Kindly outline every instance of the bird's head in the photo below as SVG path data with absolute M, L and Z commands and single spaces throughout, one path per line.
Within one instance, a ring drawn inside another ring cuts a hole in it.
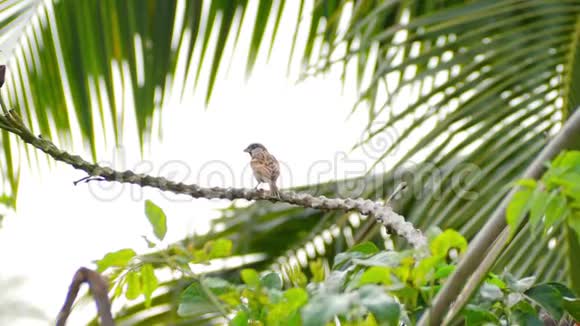
M 245 150 L 244 148 L 244 152 L 246 152 L 250 154 L 260 151 L 267 151 L 265 147 L 261 144 L 257 143 L 251 143 Z

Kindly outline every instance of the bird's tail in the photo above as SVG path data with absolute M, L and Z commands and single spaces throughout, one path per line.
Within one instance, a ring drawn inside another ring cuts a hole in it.
M 279 190 L 275 182 L 271 182 L 269 183 L 270 189 L 270 191 L 273 196 L 279 197 Z

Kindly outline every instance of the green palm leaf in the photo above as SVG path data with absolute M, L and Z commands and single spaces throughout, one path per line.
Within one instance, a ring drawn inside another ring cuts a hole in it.
M 207 84 L 206 102 L 210 100 L 227 42 L 237 42 L 248 5 L 247 0 L 206 2 L 200 1 L 131 0 L 127 1 L 104 0 L 22 1 L 7 0 L 0 3 L 0 27 L 3 32 L 0 38 L 8 64 L 6 91 L 10 106 L 18 109 L 26 122 L 36 132 L 65 144 L 71 144 L 71 132 L 78 131 L 96 159 L 97 153 L 96 138 L 104 138 L 106 144 L 118 144 L 123 134 L 122 126 L 129 109 L 134 111 L 140 146 L 145 146 L 150 133 L 155 111 L 162 108 L 171 93 L 184 94 L 186 82 L 174 78 L 195 79 L 194 87 Z M 272 6 L 272 1 L 260 1 L 248 59 L 249 72 L 265 40 L 275 40 L 277 27 L 270 36 L 265 33 L 266 19 L 275 7 L 277 12 L 272 24 L 279 26 L 285 1 L 277 2 L 278 6 Z M 18 170 L 14 168 L 19 161 L 8 136 L 2 137 L 5 153 L 1 168 L 6 184 L 3 190 L 7 196 L 16 194 Z M 210 38 L 214 30 L 218 31 L 216 44 L 211 47 Z M 201 67 L 210 65 L 209 74 L 201 74 Z M 181 57 L 185 63 L 185 73 L 178 63 Z M 25 151 L 30 161 L 31 152 Z M 96 130 L 106 130 L 104 134 Z
M 361 102 L 369 108 L 369 126 L 380 127 L 369 131 L 368 142 L 395 128 L 400 136 L 380 155 L 379 162 L 403 146 L 405 154 L 393 164 L 393 170 L 384 176 L 380 187 L 366 188 L 362 196 L 385 198 L 383 188 L 409 162 L 422 162 L 411 172 L 409 195 L 397 205 L 401 213 L 422 229 L 435 225 L 444 228 L 455 228 L 470 238 L 478 231 L 506 193 L 508 185 L 517 179 L 579 103 L 580 60 L 578 48 L 580 33 L 580 5 L 575 1 L 514 0 L 500 1 L 385 1 L 317 1 L 312 16 L 305 61 L 311 63 L 312 73 L 341 64 L 357 63 L 356 75 L 362 90 Z M 518 234 L 494 267 L 500 273 L 505 267 L 518 276 L 537 275 L 541 280 L 566 281 L 571 270 L 566 255 L 565 245 L 548 248 L 549 239 L 542 239 L 526 227 Z M 294 216 L 297 227 L 287 233 L 287 251 L 281 256 L 291 255 L 325 231 L 342 222 L 343 214 L 328 215 L 295 211 L 271 217 L 282 221 Z M 249 221 L 248 212 L 253 212 L 250 225 L 227 224 L 221 235 L 228 235 L 240 241 L 249 241 L 251 249 L 267 252 L 269 247 L 251 246 L 254 233 L 243 233 L 243 229 L 260 229 L 260 237 L 275 242 L 279 234 L 260 227 L 266 217 L 276 211 L 275 207 L 254 204 L 248 208 L 234 211 L 219 222 Z M 377 239 L 378 229 L 368 220 L 347 232 L 362 232 L 361 237 Z M 314 57 L 313 41 L 319 38 L 329 49 L 319 57 Z M 554 228 L 553 237 L 558 244 L 566 240 L 562 228 Z M 335 24 L 337 17 L 346 18 L 347 26 L 340 30 Z M 315 33 L 323 20 L 325 33 Z M 310 224 L 302 222 L 305 216 L 317 221 Z M 344 67 L 347 77 L 352 71 Z
M 394 185 L 394 178 L 408 162 L 420 162 L 409 174 L 409 194 L 398 203 L 398 210 L 421 229 L 432 225 L 454 228 L 471 237 L 477 232 L 503 196 L 507 185 L 517 178 L 580 102 L 580 55 L 577 47 L 580 34 L 580 5 L 574 0 L 386 1 L 361 0 L 353 1 L 320 0 L 300 3 L 296 29 L 308 28 L 303 61 L 312 73 L 342 64 L 344 78 L 355 77 L 361 90 L 361 106 L 369 108 L 369 141 L 375 140 L 394 128 L 401 137 L 377 157 L 380 162 L 399 148 L 405 153 L 378 182 L 368 183 L 360 195 L 371 198 L 385 198 Z M 158 0 L 136 1 L 64 1 L 42 4 L 32 2 L 13 12 L 0 8 L 0 25 L 31 26 L 30 32 L 24 33 L 9 63 L 10 76 L 6 86 L 11 105 L 17 107 L 36 132 L 68 142 L 71 129 L 78 127 L 95 155 L 96 120 L 112 121 L 115 141 L 120 139 L 124 91 L 131 91 L 141 144 L 145 142 L 155 112 L 167 94 L 166 84 L 175 74 L 179 56 L 187 56 L 186 75 L 201 83 L 201 65 L 211 60 L 206 101 L 211 97 L 226 42 L 237 42 L 240 24 L 234 22 L 246 16 L 247 1 L 186 1 L 183 12 L 171 1 Z M 267 264 L 294 253 L 338 225 L 341 231 L 325 247 L 338 244 L 337 251 L 354 238 L 380 238 L 372 220 L 353 224 L 342 214 L 329 214 L 268 204 L 255 204 L 247 208 L 233 210 L 217 222 L 225 225 L 222 231 L 199 238 L 201 242 L 220 235 L 236 239 L 238 254 L 267 252 Z M 509 268 L 517 275 L 535 274 L 549 280 L 564 280 L 570 271 L 562 246 L 545 253 L 546 241 L 534 241 L 525 227 L 501 257 L 495 269 Z M 267 24 L 278 26 L 285 2 L 259 1 L 247 63 L 250 70 L 265 40 L 274 40 L 277 27 L 269 39 L 265 34 Z M 9 136 L 1 137 L 6 152 L 1 171 L 14 193 L 18 174 Z M 214 28 L 218 31 L 215 49 L 209 49 L 209 39 Z M 557 241 L 567 241 L 560 228 L 552 233 Z M 319 188 L 321 194 L 335 194 L 337 187 Z M 33 11 L 34 15 L 28 25 L 18 19 Z M 183 26 L 174 25 L 177 16 L 183 14 Z M 200 51 L 199 62 L 191 62 L 194 51 Z M 303 15 L 308 4 L 314 8 L 308 16 Z M 200 17 L 206 11 L 207 16 L 203 27 Z M 309 18 L 307 25 L 301 24 L 303 16 Z M 298 40 L 294 38 L 291 55 Z M 168 297 L 158 303 L 170 303 Z

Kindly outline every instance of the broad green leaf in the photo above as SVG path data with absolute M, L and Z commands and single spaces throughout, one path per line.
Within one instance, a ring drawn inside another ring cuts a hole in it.
M 575 298 L 563 297 L 563 306 L 567 313 L 569 313 L 576 321 L 580 321 L 580 298 Z
M 439 254 L 434 256 L 428 257 L 420 261 L 418 265 L 413 269 L 413 275 L 412 273 L 413 280 L 413 284 L 417 287 L 423 286 L 424 284 L 432 278 L 435 273 L 436 267 L 439 264 L 443 262 L 443 258 Z
M 349 252 L 359 252 L 365 254 L 375 254 L 379 252 L 378 248 L 374 243 L 370 242 L 366 242 L 355 245 L 347 251 Z
M 494 325 L 500 325 L 498 318 L 491 312 L 486 309 L 472 304 L 468 304 L 465 308 L 462 313 L 465 318 L 465 325 L 470 326 L 476 326 L 483 325 L 487 323 L 491 323 Z
M 353 259 L 353 262 L 358 265 L 367 266 L 374 266 L 395 267 L 399 266 L 404 259 L 409 257 L 409 253 L 407 252 L 382 251 L 367 258 L 357 258 Z
M 479 293 L 482 297 L 485 300 L 493 302 L 493 301 L 497 301 L 502 299 L 504 295 L 500 288 L 494 284 L 488 283 L 489 282 L 484 282 L 481 286 Z
M 537 187 L 537 181 L 534 179 L 528 178 L 526 179 L 521 179 L 516 182 L 517 185 L 521 185 L 520 186 L 529 188 L 534 189 Z
M 501 289 L 506 289 L 507 286 L 505 282 L 495 274 L 493 273 L 489 273 L 487 277 L 486 282 L 490 283 L 495 285 Z
M 567 210 L 567 206 L 566 199 L 560 192 L 556 191 L 552 191 L 549 198 L 546 208 L 545 215 L 546 216 L 545 227 L 547 229 L 557 223 L 563 218 L 564 218 Z
M 274 325 L 278 326 L 287 325 L 295 325 L 297 326 L 301 325 L 299 311 L 295 310 L 283 303 L 279 303 L 269 307 L 265 325 Z
M 401 314 L 401 308 L 399 303 L 394 298 L 387 294 L 382 287 L 374 285 L 365 285 L 358 290 L 361 299 L 360 304 L 366 307 L 370 311 L 371 311 L 377 320 L 382 323 L 386 323 L 389 325 L 398 325 Z
M 376 319 L 372 313 L 369 313 L 367 317 L 363 323 L 362 322 L 361 326 L 377 326 L 379 325 L 376 320 Z
M 281 277 L 279 273 L 273 272 L 269 272 L 260 278 L 260 284 L 265 287 L 271 289 L 281 290 L 283 286 L 283 282 Z
M 153 228 L 153 231 L 155 235 L 159 240 L 163 240 L 167 231 L 167 225 L 166 218 L 165 214 L 162 209 L 149 200 L 145 200 L 145 213 L 149 221 Z
M 277 304 L 283 302 L 284 302 L 283 292 L 282 289 L 270 288 L 264 287 L 265 293 L 266 293 L 268 297 L 268 301 L 273 304 Z M 262 283 L 262 278 L 261 281 Z
M 514 292 L 507 294 L 506 298 L 505 298 L 504 302 L 507 308 L 511 308 L 516 305 L 523 300 L 524 300 L 524 297 L 522 293 Z
M 234 318 L 230 321 L 229 325 L 234 326 L 248 326 L 248 324 L 249 316 L 247 312 L 243 310 L 241 310 L 237 312 Z
M 302 309 L 302 318 L 304 326 L 317 326 L 324 325 L 336 315 L 347 313 L 355 302 L 355 296 L 349 293 L 345 293 L 343 294 L 325 294 L 313 297 Z
M 297 290 L 297 291 L 281 293 L 280 301 L 276 300 L 276 304 L 269 306 L 266 324 L 269 325 L 301 325 L 300 321 L 299 308 L 308 301 L 308 296 L 306 291 L 300 288 L 295 288 L 288 290 Z M 276 291 L 270 291 L 270 298 L 272 298 L 272 292 L 278 292 Z M 270 301 L 274 303 L 274 300 Z
M 538 311 L 532 306 L 532 302 L 528 300 L 519 300 L 512 308 L 511 306 L 513 312 L 519 311 L 528 314 L 538 315 Z
M 567 297 L 572 298 L 576 297 L 576 294 L 569 288 L 565 285 L 561 283 L 557 282 L 549 282 L 545 283 L 545 284 L 550 286 L 554 288 L 559 291 L 562 296 L 563 297 Z
M 553 161 L 551 165 L 553 171 L 560 171 L 564 172 L 574 170 L 580 171 L 580 151 L 573 150 L 571 151 L 564 151 L 557 156 Z
M 392 283 L 391 278 L 391 272 L 390 268 L 386 267 L 378 266 L 373 266 L 364 271 L 361 277 L 358 285 L 361 286 L 367 284 L 373 284 L 378 283 L 388 285 Z
M 409 279 L 412 275 L 411 274 L 413 266 L 415 263 L 413 258 L 409 257 L 405 258 L 401 262 L 400 266 L 398 266 L 392 269 L 394 275 L 396 275 L 399 280 L 405 283 L 409 281 Z
M 108 253 L 100 260 L 96 261 L 97 267 L 97 271 L 100 272 L 106 271 L 105 270 L 110 267 L 125 267 L 132 258 L 136 256 L 135 250 L 130 249 L 122 249 L 115 252 Z
M 252 269 L 243 269 L 240 273 L 242 281 L 247 285 L 252 287 L 256 287 L 260 285 L 260 278 L 256 270 Z
M 218 309 L 208 297 L 201 285 L 199 281 L 195 281 L 182 292 L 179 300 L 179 304 L 177 312 L 179 316 L 191 316 L 214 311 L 218 311 Z M 235 290 L 229 282 L 219 278 L 208 277 L 203 279 L 203 283 L 207 290 L 217 296 L 220 296 Z
M 323 287 L 327 293 L 340 293 L 344 290 L 345 283 L 348 279 L 350 274 L 349 270 L 335 270 L 330 272 L 323 284 Z
M 515 292 L 522 293 L 526 291 L 532 287 L 535 283 L 537 278 L 534 276 L 527 277 L 520 279 L 516 279 L 512 277 L 506 277 L 507 282 L 509 289 L 510 289 Z
M 559 188 L 561 192 L 565 195 L 578 200 L 580 199 L 580 171 L 576 172 L 577 171 L 570 171 L 565 173 L 559 177 L 552 177 L 547 181 L 552 183 L 552 188 L 554 189 Z
M 354 252 L 342 252 L 337 254 L 334 258 L 333 266 L 332 267 L 333 269 L 337 269 L 354 260 L 358 258 L 363 258 L 369 255 L 356 251 Z
M 529 222 L 534 229 L 540 222 L 542 217 L 543 217 L 548 204 L 549 199 L 549 195 L 538 186 L 534 191 L 532 196 L 530 200 L 530 213 Z
M 204 286 L 205 286 L 212 290 L 212 292 L 219 295 L 229 291 L 232 287 L 232 284 L 225 280 L 221 278 L 215 277 L 203 277 L 199 282 L 203 282 Z
M 530 206 L 529 201 L 533 192 L 529 189 L 525 188 L 523 189 L 519 189 L 513 196 L 506 210 L 506 215 L 507 223 L 510 228 L 510 233 L 514 234 L 521 221 L 525 216 Z
M 563 307 L 562 294 L 554 287 L 548 284 L 541 284 L 536 286 L 535 286 L 525 292 L 525 294 L 545 309 L 554 319 L 559 320 L 562 318 L 564 312 Z
M 231 240 L 222 238 L 216 240 L 212 242 L 211 247 L 211 249 L 208 256 L 209 258 L 210 259 L 227 257 L 231 256 L 233 244 Z
M 135 299 L 141 295 L 142 291 L 141 281 L 139 273 L 135 271 L 129 271 L 126 276 L 127 284 L 127 289 L 125 293 L 126 298 L 130 300 L 134 300 Z
M 193 257 L 192 262 L 195 263 L 204 263 L 208 261 L 209 259 L 209 252 L 211 244 L 209 241 L 208 243 L 206 243 L 203 249 L 194 249 L 193 252 Z
M 301 326 L 303 325 L 300 312 L 299 309 L 291 314 L 285 322 L 287 326 Z
M 516 310 L 512 314 L 512 323 L 516 323 L 520 325 L 531 326 L 543 326 L 545 325 L 543 321 L 542 320 L 538 318 L 538 313 L 534 311 L 533 313 Z
M 158 286 L 158 280 L 155 274 L 154 267 L 150 264 L 144 264 L 141 268 L 141 281 L 142 285 L 143 293 L 145 297 L 145 306 L 148 307 L 151 305 L 152 294 Z
M 432 254 L 438 256 L 447 256 L 449 250 L 453 248 L 457 249 L 461 253 L 465 251 L 467 247 L 467 242 L 465 238 L 457 231 L 451 229 L 447 229 L 436 237 L 429 245 L 431 250 Z
M 436 270 L 433 278 L 436 280 L 447 278 L 448 276 L 452 274 L 456 267 L 455 265 L 449 265 L 445 264 L 447 265 L 438 266 Z
M 308 302 L 308 294 L 303 288 L 291 288 L 283 293 L 280 301 L 274 305 L 270 307 L 267 318 L 267 325 L 294 325 L 298 326 L 301 325 L 300 314 L 299 308 Z
M 283 296 L 287 301 L 288 306 L 292 309 L 296 309 L 302 306 L 308 302 L 308 294 L 305 289 L 299 288 L 292 288 L 285 291 Z
M 196 302 L 186 301 L 188 302 L 182 302 L 178 305 L 177 312 L 177 316 L 183 317 L 194 316 L 211 312 L 217 311 L 217 309 L 210 301 L 205 300 Z

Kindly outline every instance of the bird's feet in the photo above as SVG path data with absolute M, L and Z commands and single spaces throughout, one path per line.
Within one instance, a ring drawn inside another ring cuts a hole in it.
M 270 191 L 270 195 L 277 198 L 277 199 L 281 199 L 279 191 Z

